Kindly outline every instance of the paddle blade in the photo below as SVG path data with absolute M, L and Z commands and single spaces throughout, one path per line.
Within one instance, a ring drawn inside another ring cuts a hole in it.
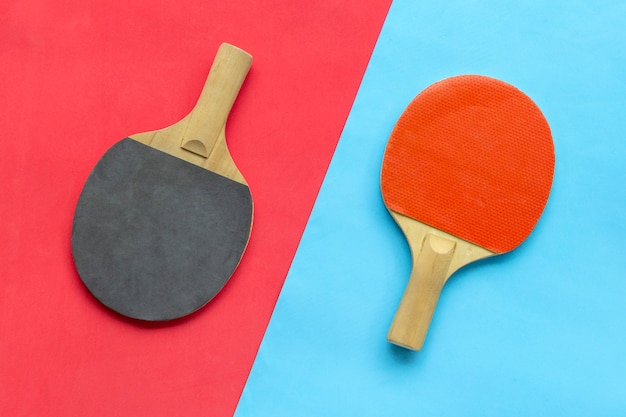
M 381 190 L 386 205 L 389 209 L 496 253 L 507 252 L 519 245 L 531 232 L 545 207 L 552 183 L 555 158 L 549 126 L 538 107 L 523 93 L 514 87 L 501 81 L 482 76 L 465 75 L 446 79 L 427 88 L 412 101 L 397 122 L 386 147 L 381 176 Z
M 128 317 L 150 321 L 175 319 L 194 312 L 214 297 L 224 286 L 238 264 L 246 247 L 251 229 L 253 207 L 249 187 L 130 139 L 125 139 L 113 146 L 100 160 L 88 178 L 77 204 L 72 231 L 72 251 L 76 267 L 81 279 L 94 296 L 110 308 Z

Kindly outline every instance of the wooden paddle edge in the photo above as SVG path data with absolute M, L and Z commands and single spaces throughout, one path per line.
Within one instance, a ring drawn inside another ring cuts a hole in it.
M 224 128 L 220 132 L 219 137 L 207 158 L 201 156 L 181 148 L 180 141 L 190 121 L 190 114 L 179 122 L 169 127 L 159 130 L 131 135 L 130 138 L 158 150 L 223 176 L 237 182 L 247 186 L 248 184 L 237 167 L 227 147 L 226 142 Z
M 441 237 L 456 243 L 456 247 L 448 269 L 446 273 L 446 281 L 459 269 L 464 266 L 475 261 L 493 256 L 498 254 L 471 243 L 406 216 L 388 209 L 390 214 L 403 232 L 409 244 L 413 258 L 415 260 L 422 248 L 422 244 L 427 234 L 430 234 Z

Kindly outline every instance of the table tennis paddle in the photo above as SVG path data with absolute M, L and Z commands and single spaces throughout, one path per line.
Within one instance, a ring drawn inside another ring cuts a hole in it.
M 132 135 L 115 144 L 104 154 L 87 179 L 76 207 L 72 231 L 72 252 L 78 274 L 91 293 L 106 306 L 123 315 L 136 319 L 151 321 L 171 320 L 190 314 L 209 302 L 224 286 L 239 263 L 248 242 L 252 225 L 253 205 L 249 187 L 232 160 L 225 141 L 225 123 L 253 60 L 249 54 L 229 44 L 221 44 L 199 99 L 192 111 L 178 123 L 164 129 Z
M 449 277 L 462 266 L 480 259 L 507 252 L 515 248 L 531 233 L 547 202 L 552 183 L 555 159 L 550 129 L 540 110 L 529 97 L 511 85 L 495 79 L 476 75 L 464 75 L 446 79 L 432 85 L 417 95 L 401 115 L 391 134 L 385 150 L 381 173 L 381 190 L 386 207 L 405 235 L 412 251 L 413 265 L 408 284 L 392 323 L 387 337 L 390 342 L 414 350 L 421 350 L 442 288 Z

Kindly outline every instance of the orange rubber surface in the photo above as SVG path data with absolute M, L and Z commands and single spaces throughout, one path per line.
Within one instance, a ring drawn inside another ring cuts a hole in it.
M 513 86 L 485 76 L 464 75 L 446 79 L 429 86 L 413 100 L 402 114 L 393 130 L 385 151 L 381 176 L 381 187 L 383 198 L 388 209 L 419 221 L 496 253 L 508 252 L 518 246 L 531 232 L 545 207 L 552 184 L 555 159 L 550 129 L 542 113 L 532 100 Z

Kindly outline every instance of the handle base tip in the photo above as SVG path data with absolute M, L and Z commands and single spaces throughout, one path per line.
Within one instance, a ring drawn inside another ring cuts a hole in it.
M 418 335 L 396 334 L 392 328 L 387 336 L 387 341 L 392 344 L 409 350 L 415 351 L 419 351 L 422 349 L 425 339 L 425 335 Z

